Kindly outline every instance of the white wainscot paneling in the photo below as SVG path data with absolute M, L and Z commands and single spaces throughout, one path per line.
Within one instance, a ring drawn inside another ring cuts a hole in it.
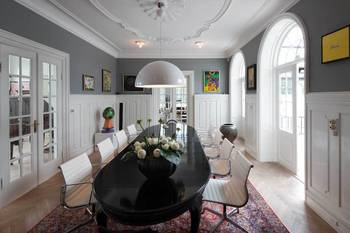
M 135 122 L 140 119 L 143 121 L 143 126 L 146 127 L 147 125 L 147 119 L 152 119 L 153 115 L 153 110 L 152 112 L 153 107 L 151 103 L 152 103 L 152 95 L 132 95 L 128 94 L 130 95 L 117 95 L 117 100 L 118 112 L 119 110 L 119 104 L 123 102 L 123 127 L 125 130 L 127 126 L 131 124 L 135 124 L 138 127 Z M 138 130 L 140 130 L 139 127 Z
M 229 99 L 229 95 L 223 94 L 198 94 L 194 96 L 194 104 L 195 108 L 194 115 L 194 125 L 199 134 L 207 134 L 210 126 L 212 126 L 218 129 L 221 125 L 229 122 L 229 105 L 228 107 Z
M 307 186 L 306 199 L 308 204 L 322 217 L 339 232 L 350 232 L 350 135 L 350 93 L 313 93 L 308 95 L 306 99 L 307 111 Z M 329 122 L 333 120 L 336 122 L 336 130 L 330 129 Z
M 103 110 L 107 107 L 113 107 L 117 111 L 116 100 L 116 95 L 70 95 L 69 114 L 69 147 L 69 154 L 68 152 L 70 158 L 74 157 L 84 152 L 92 153 L 94 146 L 94 134 L 102 129 L 104 120 L 102 116 Z M 114 126 L 116 127 L 116 122 L 117 117 L 114 117 Z M 118 115 L 116 111 L 116 116 Z
M 257 120 L 256 95 L 254 94 L 247 94 L 246 97 L 246 107 L 245 128 L 245 145 L 247 152 L 256 158 L 257 150 Z

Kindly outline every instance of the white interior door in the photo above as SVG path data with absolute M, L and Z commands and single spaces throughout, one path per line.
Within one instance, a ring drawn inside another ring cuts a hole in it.
M 296 173 L 296 121 L 295 123 L 296 115 L 296 65 L 292 65 L 282 68 L 277 71 L 277 93 L 277 104 L 278 124 L 277 128 L 278 148 L 278 158 L 281 163 L 292 171 Z
M 39 180 L 39 184 L 51 177 L 58 171 L 58 167 L 62 161 L 62 126 L 62 111 L 63 113 L 62 104 L 62 64 L 61 60 L 56 58 L 45 55 L 39 55 L 38 64 L 38 121 L 39 125 L 38 130 L 38 139 L 39 145 L 38 150 Z
M 186 86 L 182 87 L 174 88 L 165 88 L 153 89 L 153 93 L 158 100 L 159 101 L 155 101 L 155 105 L 159 107 L 154 110 L 159 112 L 157 118 L 161 118 L 166 120 L 173 119 L 177 120 L 178 122 L 182 122 L 192 126 L 193 124 L 193 111 L 194 113 L 193 96 L 194 92 L 193 89 L 193 85 L 194 71 L 183 71 L 186 79 Z
M 5 205 L 31 189 L 37 185 L 37 134 L 36 130 L 37 108 L 37 104 L 36 87 L 37 83 L 36 62 L 36 53 L 22 49 L 1 45 L 0 48 L 2 71 L 1 69 L 0 88 L 1 88 L 0 95 L 1 99 L 0 106 L 0 146 L 1 150 L 0 161 L 0 207 Z

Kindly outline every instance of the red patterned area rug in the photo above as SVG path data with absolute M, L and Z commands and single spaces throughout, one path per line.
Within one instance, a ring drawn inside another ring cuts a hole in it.
M 250 198 L 246 206 L 240 209 L 239 214 L 234 215 L 232 219 L 250 233 L 286 233 L 290 231 L 286 228 L 255 188 L 248 182 L 248 187 Z M 57 207 L 30 231 L 32 233 L 44 233 L 63 232 L 80 222 L 88 218 L 84 210 L 67 210 L 60 207 Z M 174 219 L 164 223 L 146 227 L 158 232 L 163 233 L 175 233 L 190 232 L 190 215 L 188 211 L 182 215 Z M 202 214 L 199 232 L 202 233 L 211 231 L 219 220 L 219 217 L 206 211 Z M 122 225 L 108 220 L 108 229 L 112 232 L 117 232 L 127 230 L 142 230 L 142 227 L 135 227 Z M 225 222 L 218 228 L 216 232 L 230 233 L 241 232 L 240 230 Z M 97 227 L 94 223 L 90 224 L 74 232 L 98 232 Z M 215 204 L 204 202 L 202 207 L 207 207 L 222 212 L 222 205 Z

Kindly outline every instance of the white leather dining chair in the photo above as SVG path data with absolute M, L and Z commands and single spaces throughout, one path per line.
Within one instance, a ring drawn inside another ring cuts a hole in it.
M 110 138 L 106 138 L 106 139 L 99 143 L 97 145 L 100 155 L 101 159 L 101 165 L 107 164 L 113 157 L 115 149 L 112 142 Z
M 119 153 L 128 146 L 128 138 L 124 130 L 121 130 L 116 133 L 116 134 L 118 145 L 118 153 Z
M 203 194 L 203 200 L 205 201 L 222 204 L 223 206 L 223 211 L 224 212 L 220 213 L 214 210 L 208 208 L 204 208 L 204 211 L 208 211 L 213 213 L 221 217 L 221 219 L 218 224 L 214 227 L 212 232 L 216 230 L 224 221 L 226 221 L 232 224 L 236 227 L 245 232 L 248 232 L 240 226 L 231 219 L 232 216 L 239 213 L 239 209 L 247 204 L 249 197 L 247 185 L 247 182 L 250 171 L 253 166 L 251 162 L 247 160 L 241 152 L 236 151 L 233 155 L 231 166 L 231 177 L 229 180 L 221 179 L 210 179 L 207 185 Z M 227 206 L 231 207 L 235 207 L 235 209 L 229 213 L 227 213 Z
M 92 193 L 92 183 L 91 179 L 92 175 L 92 166 L 89 158 L 86 153 L 84 153 L 64 163 L 59 166 L 63 176 L 65 184 L 61 187 L 60 200 L 61 206 L 68 209 L 87 208 L 90 215 L 89 219 L 81 223 L 66 232 L 71 232 L 93 221 L 95 213 L 95 200 Z M 91 210 L 88 208 L 91 207 Z
M 230 173 L 231 168 L 230 161 L 231 152 L 233 151 L 234 147 L 234 145 L 229 141 L 225 138 L 219 148 L 219 153 L 217 157 L 209 160 L 209 163 L 212 175 L 215 176 L 223 177 L 229 175 Z
M 136 126 L 133 124 L 132 124 L 128 126 L 127 127 L 129 138 L 129 142 L 133 140 L 138 136 L 138 132 Z

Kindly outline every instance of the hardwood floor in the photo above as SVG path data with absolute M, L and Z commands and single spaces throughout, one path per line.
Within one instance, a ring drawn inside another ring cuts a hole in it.
M 250 181 L 263 196 L 267 202 L 290 231 L 294 233 L 330 233 L 335 232 L 330 226 L 308 207 L 304 204 L 304 185 L 289 171 L 276 163 L 262 163 L 255 160 L 250 156 L 246 156 L 254 163 L 254 167 L 251 172 Z M 59 189 L 64 180 L 59 173 L 52 178 L 31 191 L 4 208 L 0 209 L 0 233 L 20 233 L 28 231 L 57 206 L 59 205 Z M 244 147 L 242 143 L 238 143 L 238 148 L 243 151 Z M 97 154 L 93 154 L 91 160 L 96 161 Z

